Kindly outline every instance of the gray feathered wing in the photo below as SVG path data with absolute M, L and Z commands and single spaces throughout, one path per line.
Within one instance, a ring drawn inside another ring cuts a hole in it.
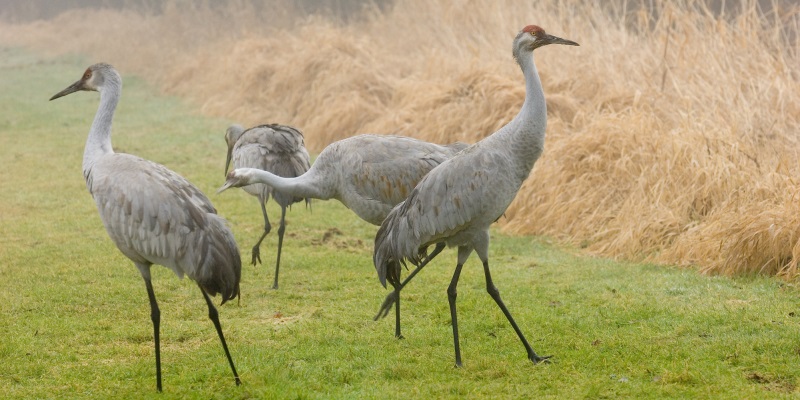
M 353 186 L 359 196 L 365 199 L 373 199 L 384 205 L 391 204 L 397 204 L 404 200 L 420 180 L 431 170 L 454 155 L 463 146 L 447 147 L 406 137 L 392 136 L 363 135 L 360 140 L 358 151 L 343 157 L 346 163 L 353 164 L 348 167 L 348 171 L 360 171 L 353 176 Z
M 409 261 L 415 264 L 419 263 L 420 248 L 435 243 L 444 238 L 454 237 L 458 241 L 458 234 L 466 229 L 474 219 L 485 214 L 482 209 L 487 205 L 480 199 L 492 199 L 488 170 L 499 161 L 488 154 L 468 150 L 440 165 L 423 178 L 404 202 L 397 205 L 384 220 L 376 236 L 375 245 L 374 262 L 380 280 L 384 287 L 387 277 L 391 281 L 399 277 L 399 267 L 402 262 Z
M 135 262 L 147 264 L 160 264 L 172 269 L 179 277 L 185 274 L 197 282 L 211 295 L 220 293 L 225 301 L 235 298 L 239 292 L 239 282 L 241 275 L 241 261 L 234 237 L 207 197 L 184 178 L 159 164 L 127 154 L 113 153 L 99 159 L 88 172 L 87 184 L 95 201 L 108 234 L 123 254 Z

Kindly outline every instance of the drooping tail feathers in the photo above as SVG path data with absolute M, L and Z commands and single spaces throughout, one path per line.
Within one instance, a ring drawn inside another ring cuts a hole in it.
M 199 274 L 194 278 L 207 293 L 214 296 L 218 293 L 222 296 L 222 304 L 239 296 L 240 291 L 241 267 L 241 258 L 233 235 L 223 219 L 215 214 L 208 213 L 209 219 L 208 234 L 203 237 L 203 248 L 200 268 L 198 270 Z
M 420 243 L 413 243 L 419 239 L 409 234 L 408 223 L 405 219 L 406 209 L 406 202 L 401 202 L 392 209 L 382 223 L 376 235 L 373 260 L 381 284 L 385 287 L 387 281 L 394 287 L 400 285 L 401 264 L 406 267 L 408 262 L 418 267 L 426 252 L 426 246 L 420 247 Z
M 395 275 L 391 277 L 395 279 L 398 274 L 400 266 L 394 251 L 394 246 L 392 246 L 394 218 L 397 208 L 395 207 L 383 221 L 376 235 L 373 256 L 373 260 L 378 276 L 380 283 L 386 288 L 387 275 Z

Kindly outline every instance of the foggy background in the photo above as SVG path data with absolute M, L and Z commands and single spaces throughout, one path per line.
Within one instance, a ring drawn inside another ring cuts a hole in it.
M 535 51 L 535 58 L 547 100 L 548 120 L 546 150 L 499 224 L 508 233 L 546 235 L 603 256 L 689 266 L 715 273 L 767 273 L 793 278 L 800 274 L 800 163 L 800 51 L 797 38 L 800 12 L 796 0 L 702 1 L 698 0 L 590 1 L 463 0 L 446 2 L 422 0 L 369 1 L 120 1 L 78 0 L 57 2 L 0 0 L 0 45 L 22 47 L 45 57 L 73 55 L 114 64 L 123 76 L 139 76 L 163 94 L 180 97 L 203 114 L 247 125 L 275 122 L 296 126 L 304 132 L 309 150 L 318 152 L 331 142 L 362 133 L 400 134 L 435 142 L 477 142 L 513 119 L 526 97 L 523 79 L 509 52 L 512 39 L 522 26 L 538 23 L 549 32 L 581 44 L 568 50 L 554 46 Z

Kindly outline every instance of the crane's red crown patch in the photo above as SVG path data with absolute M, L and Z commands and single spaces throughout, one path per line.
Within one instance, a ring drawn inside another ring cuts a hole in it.
M 534 34 L 544 33 L 544 29 L 536 25 L 529 25 L 522 29 L 522 32 L 530 33 L 536 35 Z

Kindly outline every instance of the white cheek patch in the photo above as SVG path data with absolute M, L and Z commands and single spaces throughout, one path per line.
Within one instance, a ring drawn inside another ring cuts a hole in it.
M 86 90 L 97 91 L 99 91 L 98 88 L 99 85 L 95 84 L 94 80 L 95 79 L 91 78 L 87 80 L 85 80 L 83 85 Z

